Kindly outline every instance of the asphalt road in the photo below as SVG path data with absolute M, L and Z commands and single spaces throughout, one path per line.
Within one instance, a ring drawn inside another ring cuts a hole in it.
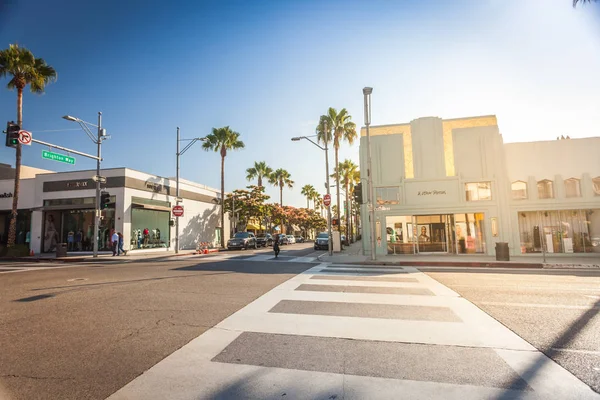
M 437 268 L 424 269 L 423 271 L 469 300 L 589 385 L 593 389 L 600 394 L 600 270 L 485 270 Z M 535 375 L 535 367 L 530 371 Z
M 174 258 L 169 260 L 125 262 L 118 260 L 85 264 L 63 268 L 46 268 L 22 272 L 0 273 L 0 399 L 104 399 L 152 366 L 210 328 L 274 287 L 315 264 L 283 262 L 260 263 L 241 260 L 219 260 L 214 257 Z M 284 254 L 295 256 L 315 255 L 311 243 L 283 246 Z M 272 252 L 269 248 L 256 251 L 241 251 L 240 256 Z

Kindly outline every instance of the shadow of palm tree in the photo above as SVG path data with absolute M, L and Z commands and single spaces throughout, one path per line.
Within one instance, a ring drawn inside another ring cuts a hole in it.
M 220 216 L 218 206 L 213 207 L 205 210 L 202 215 L 197 215 L 189 220 L 180 237 L 180 250 L 193 250 L 197 248 L 198 243 L 205 242 L 213 243 L 216 239 L 216 228 L 219 224 Z

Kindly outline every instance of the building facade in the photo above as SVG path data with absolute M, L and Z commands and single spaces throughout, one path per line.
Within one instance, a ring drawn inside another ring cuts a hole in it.
M 496 242 L 508 242 L 511 255 L 546 252 L 560 254 L 600 254 L 600 157 L 600 138 L 592 138 L 504 144 L 494 115 L 444 120 L 434 117 L 421 118 L 402 124 L 370 127 L 375 204 L 376 254 L 411 254 L 434 253 L 494 255 Z M 367 166 L 366 129 L 361 128 L 360 159 L 363 199 L 368 199 L 366 176 Z M 361 211 L 364 251 L 370 253 L 369 216 L 367 205 L 363 204 Z
M 92 178 L 96 172 L 91 170 L 60 173 L 38 173 L 32 177 L 21 180 L 17 226 L 17 244 L 28 244 L 35 253 L 53 252 L 58 243 L 66 243 L 69 251 L 92 251 L 96 185 Z M 107 178 L 101 189 L 110 194 L 110 203 L 102 206 L 99 242 L 99 250 L 109 250 L 112 231 L 122 232 L 124 238 L 125 249 L 136 251 L 160 251 L 173 250 L 175 243 L 175 218 L 171 212 L 176 200 L 176 183 L 174 179 L 165 178 L 125 168 L 103 169 L 101 175 Z M 180 219 L 180 249 L 195 249 L 198 243 L 205 242 L 218 246 L 220 242 L 220 235 L 225 234 L 229 238 L 229 222 L 227 218 L 225 229 L 220 226 L 220 191 L 185 180 L 180 180 L 180 196 L 185 213 Z M 4 228 L 0 243 L 6 243 L 14 179 L 0 180 L 0 222 Z

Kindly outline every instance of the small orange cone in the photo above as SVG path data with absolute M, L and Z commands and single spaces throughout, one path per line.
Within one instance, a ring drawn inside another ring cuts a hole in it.
M 34 256 L 34 251 L 32 250 L 30 250 L 30 256 Z

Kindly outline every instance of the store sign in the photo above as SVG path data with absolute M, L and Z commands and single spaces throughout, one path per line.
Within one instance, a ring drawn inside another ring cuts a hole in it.
M 457 180 L 443 180 L 439 181 L 427 181 L 405 182 L 404 189 L 406 196 L 406 204 L 418 205 L 429 204 L 435 205 L 454 204 L 459 203 L 459 184 Z
M 423 190 L 425 191 L 420 191 L 418 192 L 418 196 L 433 196 L 446 195 L 448 191 L 444 190 L 431 190 L 433 191 Z
M 151 190 L 154 192 L 159 193 L 163 191 L 163 185 L 151 182 L 146 182 L 146 188 Z
M 11 192 L 6 192 L 4 193 L 0 193 L 0 198 L 11 198 L 13 197 L 13 193 Z
M 66 183 L 67 188 L 87 188 L 89 183 L 88 181 L 75 181 L 71 182 L 67 182 L 67 185 Z

